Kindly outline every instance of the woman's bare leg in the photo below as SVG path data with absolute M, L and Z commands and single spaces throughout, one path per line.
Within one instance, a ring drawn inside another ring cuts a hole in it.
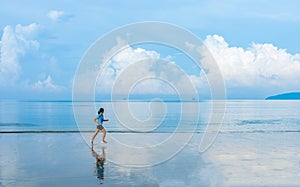
M 106 131 L 103 127 L 102 131 L 103 135 L 102 136 L 102 142 L 106 142 L 105 140 L 106 132 Z
M 92 137 L 91 142 L 93 145 L 93 142 L 96 136 L 99 132 L 99 129 L 96 129 Z

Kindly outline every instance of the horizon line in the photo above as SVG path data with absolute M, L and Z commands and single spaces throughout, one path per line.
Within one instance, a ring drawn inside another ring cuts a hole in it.
M 300 100 L 300 99 L 269 99 L 265 98 L 261 99 L 256 99 L 251 98 L 247 99 L 240 99 L 231 98 L 227 99 L 213 99 L 193 100 L 164 100 L 166 99 L 156 100 L 139 99 L 129 100 L 81 100 L 61 99 L 27 99 L 23 100 L 17 99 L 0 99 L 0 101 L 7 101 L 26 102 L 196 102 L 215 101 L 279 101 L 296 100 Z

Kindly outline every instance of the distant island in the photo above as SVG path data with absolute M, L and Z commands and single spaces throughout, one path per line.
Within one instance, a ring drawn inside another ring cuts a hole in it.
M 292 92 L 290 93 L 285 93 L 272 96 L 267 97 L 266 100 L 300 100 L 300 92 Z

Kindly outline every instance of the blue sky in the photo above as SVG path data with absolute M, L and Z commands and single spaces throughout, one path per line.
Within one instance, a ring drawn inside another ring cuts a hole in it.
M 1 58 L 0 67 L 0 99 L 71 99 L 72 83 L 79 62 L 87 50 L 95 40 L 114 29 L 127 24 L 144 21 L 160 21 L 175 24 L 190 31 L 202 39 L 214 56 L 223 74 L 226 86 L 228 98 L 239 99 L 262 99 L 268 96 L 283 92 L 300 91 L 300 57 L 299 38 L 300 24 L 299 1 L 287 1 L 279 0 L 274 2 L 265 0 L 247 0 L 243 1 L 233 0 L 224 1 L 216 0 L 195 1 L 189 0 L 183 1 L 89 1 L 78 3 L 71 1 L 43 2 L 39 1 L 12 1 L 1 2 L 0 13 Z M 154 53 L 160 57 L 172 59 L 175 63 L 185 59 L 179 57 L 174 53 L 162 52 L 159 48 L 143 46 L 139 46 L 140 50 L 132 46 L 130 51 L 133 55 Z M 195 84 L 199 84 L 201 77 L 193 74 L 192 78 Z M 190 66 L 186 65 L 184 69 L 188 70 Z

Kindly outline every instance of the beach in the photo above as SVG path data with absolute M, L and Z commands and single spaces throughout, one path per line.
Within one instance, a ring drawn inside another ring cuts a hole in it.
M 98 186 L 102 184 L 106 186 L 300 186 L 300 153 L 299 148 L 300 132 L 277 132 L 269 133 L 253 132 L 251 133 L 220 133 L 212 146 L 203 153 L 199 153 L 199 141 L 202 133 L 196 133 L 180 152 L 168 160 L 153 166 L 143 167 L 126 167 L 113 163 L 109 157 L 110 153 L 115 152 L 113 143 L 102 145 L 99 138 L 95 140 L 94 150 L 101 157 L 104 152 L 106 158 L 102 169 L 97 173 L 97 162 L 89 145 L 85 142 L 80 133 L 25 133 L 17 134 L 13 133 L 1 134 L 0 139 L 1 152 L 0 157 L 0 186 Z M 120 134 L 116 133 L 114 137 L 123 136 L 139 142 L 143 141 L 144 133 L 124 133 Z M 150 152 L 143 157 L 160 159 L 160 153 Z M 123 151 L 121 154 L 124 158 L 132 156 Z M 163 133 L 151 134 L 156 137 L 167 135 Z M 110 143 L 112 134 L 107 136 Z

